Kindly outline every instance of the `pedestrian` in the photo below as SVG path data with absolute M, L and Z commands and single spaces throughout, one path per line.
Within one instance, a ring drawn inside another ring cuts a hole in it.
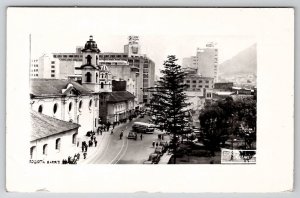
M 87 153 L 88 152 L 85 152 L 83 153 L 84 159 L 86 159 Z
M 102 130 L 100 128 L 100 133 L 102 137 Z
M 153 147 L 155 147 L 155 141 L 153 141 L 152 144 Z
M 113 133 L 113 128 L 111 131 L 111 136 Z
M 96 148 L 97 145 L 97 140 L 95 138 L 94 142 Z
M 156 147 L 158 147 L 159 143 L 157 141 L 156 143 Z
M 81 159 L 80 158 L 80 153 L 77 153 L 77 160 Z
M 142 141 L 143 137 L 142 133 L 141 132 L 140 138 Z
M 120 134 L 120 138 L 121 140 L 123 136 L 123 132 L 121 132 Z
M 85 149 L 85 145 L 83 140 L 82 145 L 81 149 L 82 147 L 82 151 L 83 153 Z
M 89 147 L 92 147 L 93 145 L 93 141 L 91 139 L 89 142 Z

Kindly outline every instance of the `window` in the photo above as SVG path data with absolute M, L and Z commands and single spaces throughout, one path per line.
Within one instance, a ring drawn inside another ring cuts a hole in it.
M 89 102 L 89 108 L 93 107 L 92 106 L 92 98 Z
M 191 86 L 194 87 L 196 87 L 196 85 Z
M 72 102 L 70 102 L 69 105 L 69 113 L 72 109 Z
M 55 73 L 55 70 L 51 70 L 51 73 Z
M 30 158 L 32 159 L 35 154 L 36 150 L 36 146 L 32 146 L 30 149 Z
M 55 144 L 55 148 L 56 150 L 60 150 L 61 144 L 61 140 L 59 137 L 57 140 L 56 138 Z
M 79 103 L 79 110 L 81 110 L 82 106 L 82 99 Z
M 98 73 L 96 73 L 96 84 L 98 81 Z
M 43 106 L 41 104 L 38 108 L 38 112 L 41 113 L 42 113 L 43 109 Z
M 209 88 L 209 86 L 207 85 L 205 85 L 205 88 Z
M 53 65 L 51 65 L 51 68 L 55 68 L 55 66 Z
M 105 88 L 104 87 L 104 83 L 102 81 L 101 83 L 101 89 Z
M 148 68 L 149 67 L 148 64 L 144 64 L 144 68 Z
M 202 88 L 202 85 L 199 85 L 199 88 Z
M 190 80 L 187 80 L 186 83 L 190 83 Z
M 56 102 L 53 107 L 53 113 L 55 114 L 57 112 L 58 104 Z
M 206 81 L 206 83 L 209 83 L 209 81 Z
M 55 74 L 51 74 L 51 77 L 55 77 Z
M 79 133 L 75 133 L 74 135 L 73 133 L 72 140 L 72 144 L 76 144 L 77 134 Z
M 51 64 L 55 64 L 55 61 L 51 61 Z
M 202 83 L 202 80 L 199 80 L 199 83 Z
M 48 146 L 49 145 L 45 144 L 43 146 L 43 155 L 47 155 L 48 152 L 47 151 Z
M 86 76 L 86 82 L 91 82 L 91 78 L 92 74 L 89 72 L 87 72 L 85 76 Z
M 191 81 L 194 83 L 196 83 L 196 80 Z

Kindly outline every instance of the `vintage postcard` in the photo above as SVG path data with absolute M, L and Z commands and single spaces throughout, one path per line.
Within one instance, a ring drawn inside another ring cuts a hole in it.
M 293 190 L 293 127 L 294 9 L 250 8 L 60 8 L 44 8 L 7 8 L 7 187 L 8 191 L 29 192 L 40 191 L 63 192 L 273 192 Z

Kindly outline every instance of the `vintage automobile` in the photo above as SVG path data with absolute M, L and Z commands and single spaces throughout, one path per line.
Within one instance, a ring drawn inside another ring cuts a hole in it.
M 148 160 L 143 163 L 146 164 L 158 164 L 158 163 L 160 160 L 160 155 L 156 153 L 151 153 L 149 156 Z
M 128 134 L 127 138 L 129 139 L 133 139 L 137 140 L 137 133 L 132 131 L 131 130 Z
M 163 153 L 163 146 L 157 146 L 155 149 L 155 153 L 158 153 L 156 154 L 162 155 Z

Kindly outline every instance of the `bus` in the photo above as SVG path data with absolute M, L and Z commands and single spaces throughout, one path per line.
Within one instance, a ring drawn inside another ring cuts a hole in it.
M 132 125 L 132 130 L 136 132 L 147 133 L 153 133 L 155 128 L 155 125 L 153 124 L 141 122 L 134 122 L 133 127 Z

